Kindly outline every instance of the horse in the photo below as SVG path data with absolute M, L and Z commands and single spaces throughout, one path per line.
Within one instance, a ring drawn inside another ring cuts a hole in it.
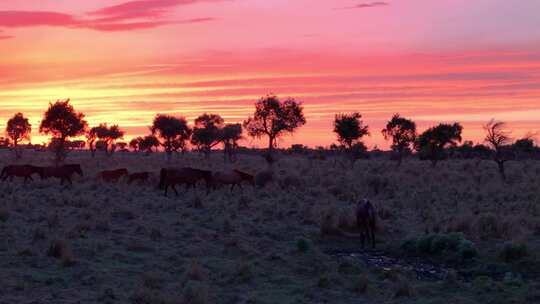
M 42 171 L 39 167 L 31 165 L 9 165 L 4 167 L 0 175 L 0 179 L 1 177 L 3 182 L 9 177 L 12 181 L 15 176 L 20 177 L 24 177 L 25 184 L 29 179 L 33 181 L 32 174 L 39 174 L 42 178 Z
M 127 176 L 129 173 L 127 169 L 123 168 L 121 168 L 121 169 L 101 171 L 98 175 L 97 177 L 103 179 L 103 181 L 108 182 L 118 182 L 118 181 L 121 177 L 125 175 Z
M 72 175 L 75 173 L 82 177 L 83 176 L 83 172 L 80 164 L 70 164 L 56 167 L 41 167 L 42 173 L 42 179 L 46 179 L 50 177 L 60 178 L 60 183 L 61 185 L 66 181 L 72 184 Z
M 230 171 L 217 171 L 212 174 L 212 179 L 214 190 L 218 184 L 225 185 L 231 185 L 230 191 L 233 191 L 234 187 L 238 184 L 238 187 L 242 188 L 241 184 L 244 180 L 254 185 L 254 177 L 251 175 L 238 170 L 234 170 Z
M 148 181 L 150 176 L 150 172 L 136 172 L 138 173 L 133 173 L 128 175 L 128 179 L 127 184 L 130 184 L 135 181 L 138 180 L 142 182 L 146 182 Z
M 187 189 L 191 186 L 194 188 L 196 187 L 196 183 L 200 180 L 205 180 L 206 184 L 207 192 L 208 192 L 209 187 L 212 183 L 212 172 L 210 171 L 197 169 L 188 167 L 182 168 L 162 168 L 160 172 L 160 176 L 159 189 L 165 189 L 165 196 L 167 196 L 169 185 L 174 191 L 178 197 L 178 193 L 174 185 L 181 184 L 185 184 Z
M 356 216 L 357 226 L 360 230 L 362 246 L 363 249 L 366 237 L 371 240 L 373 249 L 375 247 L 375 239 L 376 217 L 376 211 L 374 205 L 367 199 L 362 199 L 357 203 L 356 212 Z

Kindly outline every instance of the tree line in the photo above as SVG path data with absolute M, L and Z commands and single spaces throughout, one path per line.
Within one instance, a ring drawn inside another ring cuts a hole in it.
M 242 123 L 226 123 L 219 114 L 204 113 L 195 119 L 193 127 L 190 127 L 185 117 L 162 114 L 156 114 L 150 127 L 148 135 L 134 138 L 128 143 L 120 142 L 126 133 L 117 125 L 109 125 L 105 122 L 93 127 L 89 127 L 84 114 L 75 110 L 68 99 L 50 103 L 39 126 L 39 133 L 52 136 L 48 147 L 54 154 L 57 162 L 63 161 L 71 149 L 81 149 L 87 147 L 93 157 L 98 149 L 110 157 L 119 148 L 123 150 L 129 146 L 133 151 L 151 153 L 161 147 L 170 160 L 173 153 L 185 153 L 188 149 L 188 143 L 208 157 L 213 147 L 222 146 L 225 160 L 234 161 L 244 129 L 249 136 L 260 139 L 265 137 L 268 141 L 265 157 L 270 164 L 273 160 L 273 155 L 280 137 L 294 132 L 306 123 L 301 103 L 292 98 L 282 100 L 274 95 L 268 95 L 255 102 L 255 112 Z M 415 153 L 421 160 L 430 160 L 434 168 L 439 161 L 452 157 L 493 159 L 497 164 L 501 176 L 505 179 L 505 162 L 512 160 L 522 158 L 528 154 L 540 152 L 534 143 L 532 135 L 513 141 L 504 122 L 492 120 L 483 127 L 486 133 L 484 144 L 475 144 L 466 140 L 461 146 L 463 127 L 460 123 L 441 123 L 418 134 L 416 123 L 412 120 L 395 113 L 381 132 L 386 140 L 391 142 L 392 155 L 399 167 L 405 157 Z M 338 143 L 329 148 L 347 155 L 354 164 L 357 159 L 367 157 L 368 150 L 362 139 L 370 133 L 370 128 L 363 120 L 359 112 L 335 115 L 333 124 Z M 21 113 L 17 113 L 7 121 L 6 130 L 7 140 L 0 140 L 0 145 L 9 143 L 17 159 L 22 157 L 21 141 L 29 140 L 32 127 L 27 118 Z M 86 140 L 69 141 L 72 138 L 78 138 L 84 136 Z

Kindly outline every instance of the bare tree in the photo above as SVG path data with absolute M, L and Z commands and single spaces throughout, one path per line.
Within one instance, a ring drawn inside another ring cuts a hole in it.
M 493 160 L 497 163 L 499 172 L 503 180 L 506 180 L 505 167 L 505 163 L 513 158 L 513 154 L 511 150 L 510 144 L 512 140 L 510 136 L 511 132 L 506 130 L 506 125 L 504 122 L 496 121 L 492 119 L 484 127 L 486 134 L 485 141 L 490 147 L 494 151 L 493 156 Z

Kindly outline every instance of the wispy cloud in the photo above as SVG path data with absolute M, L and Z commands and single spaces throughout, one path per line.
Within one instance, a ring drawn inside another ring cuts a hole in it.
M 59 12 L 49 11 L 0 11 L 0 27 L 11 28 L 48 26 L 53 27 L 76 28 L 82 28 L 108 32 L 119 31 L 126 31 L 148 29 L 167 25 L 200 23 L 213 21 L 216 18 L 208 17 L 202 17 L 182 19 L 173 19 L 169 18 L 169 13 L 175 7 L 185 5 L 190 5 L 203 2 L 221 2 L 229 0 L 142 0 L 138 1 L 129 1 L 117 5 L 105 7 L 95 11 L 89 12 L 84 17 L 80 17 L 73 15 Z M 0 39 L 5 39 L 12 38 L 12 36 L 2 35 Z
M 376 7 L 389 6 L 390 4 L 391 3 L 380 1 L 376 1 L 378 2 L 360 3 L 356 5 L 344 7 L 334 8 L 337 10 L 341 10 L 358 9 L 371 8 Z

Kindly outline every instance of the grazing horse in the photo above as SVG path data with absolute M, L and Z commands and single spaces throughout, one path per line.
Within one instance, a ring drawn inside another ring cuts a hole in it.
M 139 172 L 135 173 L 129 174 L 127 183 L 130 184 L 135 181 L 138 180 L 142 182 L 146 182 L 148 181 L 150 176 L 150 172 Z
M 232 191 L 237 184 L 241 188 L 242 188 L 241 184 L 244 180 L 254 185 L 254 177 L 251 175 L 238 170 L 233 170 L 231 171 L 217 171 L 212 174 L 212 178 L 214 189 L 215 189 L 217 185 L 231 185 L 230 191 Z
M 367 199 L 363 199 L 358 202 L 356 210 L 356 215 L 357 225 L 361 231 L 361 235 L 362 247 L 364 247 L 366 237 L 371 240 L 373 249 L 375 246 L 375 239 L 376 217 L 376 212 L 375 208 L 371 202 Z
M 0 175 L 0 179 L 1 177 L 3 182 L 9 177 L 12 181 L 15 176 L 20 177 L 24 177 L 25 184 L 29 179 L 33 181 L 32 174 L 39 174 L 42 178 L 42 171 L 39 167 L 31 165 L 9 165 L 4 167 Z
M 108 182 L 118 182 L 119 179 L 123 176 L 127 176 L 129 173 L 127 169 L 123 168 L 121 169 L 111 170 L 99 172 L 97 177 L 103 179 L 103 181 Z
M 59 178 L 61 186 L 65 181 L 72 185 L 72 175 L 75 173 L 82 177 L 83 176 L 83 172 L 81 168 L 80 164 L 70 164 L 56 167 L 41 167 L 42 173 L 42 179 L 46 179 L 50 177 Z
M 200 180 L 205 180 L 206 184 L 207 192 L 208 192 L 209 187 L 212 183 L 212 172 L 210 171 L 186 167 L 182 168 L 162 168 L 160 172 L 160 176 L 159 189 L 165 189 L 165 197 L 170 186 L 175 191 L 176 195 L 179 195 L 174 185 L 181 184 L 185 184 L 188 189 L 191 185 L 194 189 L 196 187 L 196 183 Z

